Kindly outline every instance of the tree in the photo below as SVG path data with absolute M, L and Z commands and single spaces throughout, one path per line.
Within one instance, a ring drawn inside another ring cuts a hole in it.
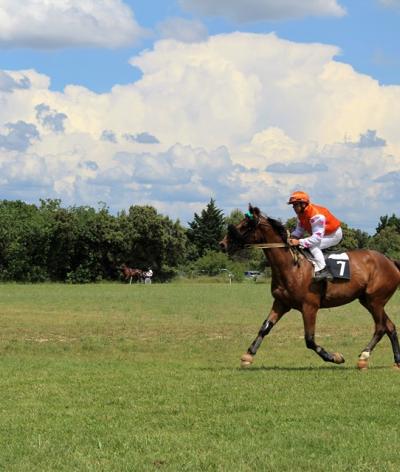
M 400 232 L 400 218 L 399 218 L 394 214 L 393 213 L 390 217 L 387 215 L 381 216 L 380 219 L 379 223 L 376 229 L 376 233 L 379 233 L 384 229 L 388 227 L 394 227 L 399 234 Z
M 115 278 L 117 274 L 116 256 L 120 250 L 124 235 L 119 231 L 116 218 L 109 214 L 108 208 L 103 204 L 99 210 L 86 206 L 61 208 L 59 201 L 45 200 L 41 202 L 40 212 L 50 229 L 48 237 L 49 251 L 47 266 L 48 277 L 52 280 L 66 280 L 70 282 L 79 283 Z
M 127 213 L 123 212 L 118 215 L 119 225 L 120 229 L 125 236 L 123 249 L 118 256 L 120 263 L 125 263 L 135 268 L 146 269 L 151 267 L 155 273 L 155 277 L 160 280 L 164 280 L 175 274 L 175 268 L 184 261 L 186 256 L 187 240 L 184 228 L 180 224 L 179 220 L 174 222 L 169 218 L 158 214 L 155 208 L 151 206 L 131 206 Z
M 394 226 L 389 225 L 379 231 L 376 235 L 372 237 L 369 243 L 368 248 L 377 250 L 381 252 L 387 256 L 394 259 L 400 259 L 400 235 Z
M 20 201 L 10 201 L 4 200 L 0 202 L 0 262 L 1 278 L 7 280 L 28 281 L 33 282 L 45 280 L 47 276 L 46 266 L 49 252 L 49 246 L 48 244 L 50 228 L 36 206 Z
M 286 225 L 286 227 L 290 233 L 293 232 L 297 225 L 297 218 L 295 217 L 290 217 L 286 222 L 285 227 Z
M 338 251 L 342 250 L 345 251 L 353 249 L 358 249 L 367 248 L 370 237 L 367 233 L 357 229 L 350 228 L 347 224 L 342 222 L 341 227 L 342 227 L 343 235 L 342 241 L 335 247 Z
M 32 282 L 49 280 L 79 283 L 118 278 L 120 274 L 119 267 L 123 262 L 142 269 L 152 267 L 159 280 L 164 280 L 174 275 L 176 267 L 183 262 L 186 256 L 188 243 L 186 231 L 178 221 L 174 222 L 158 213 L 153 207 L 132 206 L 127 213 L 123 212 L 116 217 L 110 214 L 108 209 L 104 204 L 97 210 L 88 206 L 75 206 L 62 209 L 60 200 L 42 199 L 39 207 L 19 201 L 0 200 L 0 279 Z
M 233 209 L 230 214 L 225 218 L 225 222 L 226 226 L 231 225 L 229 224 L 237 225 L 241 221 L 243 220 L 245 216 L 243 212 L 242 211 L 238 209 Z
M 196 258 L 204 255 L 209 250 L 215 251 L 219 250 L 219 241 L 223 238 L 225 230 L 225 223 L 222 210 L 218 209 L 215 204 L 215 200 L 211 198 L 205 209 L 203 209 L 200 215 L 195 212 L 193 221 L 189 223 L 189 228 L 187 231 L 188 240 L 196 247 Z

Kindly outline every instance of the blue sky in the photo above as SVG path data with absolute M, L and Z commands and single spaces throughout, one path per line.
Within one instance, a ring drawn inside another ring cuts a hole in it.
M 149 38 L 141 38 L 136 46 L 109 49 L 103 48 L 82 48 L 42 49 L 38 50 L 26 48 L 4 47 L 0 57 L 0 68 L 5 69 L 21 69 L 34 67 L 52 78 L 51 89 L 62 90 L 64 86 L 72 83 L 83 85 L 97 92 L 107 92 L 116 84 L 125 84 L 137 79 L 141 73 L 132 69 L 128 62 L 129 58 L 145 48 L 150 48 L 157 37 L 156 26 L 169 17 L 181 17 L 192 20 L 197 19 L 205 25 L 209 34 L 218 34 L 223 32 L 244 31 L 262 33 L 275 31 L 282 38 L 303 42 L 321 42 L 339 46 L 342 52 L 338 59 L 351 65 L 360 72 L 370 75 L 383 84 L 398 84 L 400 75 L 400 5 L 385 6 L 377 0 L 350 0 L 337 2 L 346 9 L 346 15 L 342 17 L 321 17 L 307 16 L 301 19 L 266 21 L 252 21 L 241 23 L 219 17 L 198 16 L 181 8 L 177 1 L 162 0 L 143 1 L 125 0 L 134 13 L 139 24 L 149 30 Z
M 310 192 L 313 199 L 329 207 L 351 226 L 373 232 L 381 215 L 400 212 L 400 140 L 398 133 L 400 114 L 400 0 L 279 0 L 182 0 L 170 1 L 74 0 L 41 2 L 0 0 L 0 99 L 3 105 L 0 120 L 0 198 L 18 198 L 35 203 L 41 198 L 61 198 L 65 204 L 90 204 L 105 201 L 114 212 L 135 204 L 152 204 L 162 212 L 185 223 L 213 197 L 226 213 L 237 207 L 243 209 L 250 200 L 272 215 L 284 219 L 292 215 L 284 203 L 289 192 L 300 187 Z

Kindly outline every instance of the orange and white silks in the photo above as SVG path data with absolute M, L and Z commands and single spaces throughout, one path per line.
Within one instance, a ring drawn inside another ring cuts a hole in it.
M 317 205 L 312 204 L 310 203 L 305 209 L 298 217 L 299 222 L 302 228 L 310 234 L 312 234 L 311 220 L 317 215 L 323 215 L 325 218 L 325 236 L 333 233 L 340 227 L 341 223 L 327 208 Z

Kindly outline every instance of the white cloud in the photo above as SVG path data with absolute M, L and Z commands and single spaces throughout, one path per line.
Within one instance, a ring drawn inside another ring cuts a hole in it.
M 164 39 L 175 39 L 187 43 L 203 41 L 208 38 L 208 32 L 206 26 L 198 20 L 189 20 L 178 17 L 173 17 L 165 20 L 157 25 L 157 31 L 160 37 Z
M 140 143 L 145 144 L 158 144 L 159 140 L 154 136 L 149 133 L 145 132 L 141 132 L 134 135 L 133 134 L 125 133 L 123 136 L 127 141 Z
M 400 0 L 378 0 L 380 4 L 381 4 L 385 7 L 400 9 Z
M 245 1 L 239 0 L 180 0 L 181 6 L 186 10 L 208 16 L 215 16 L 226 17 L 235 21 L 242 22 L 247 22 L 267 20 L 278 20 L 300 18 L 307 16 L 343 16 L 346 10 L 335 0 L 304 0 L 300 1 L 296 0 L 249 0 Z
M 145 31 L 137 24 L 132 11 L 120 0 L 65 0 L 61 1 L 49 0 L 0 0 L 0 47 L 22 47 L 48 49 L 66 47 L 87 46 L 106 47 L 110 48 L 134 44 Z
M 3 126 L 8 130 L 5 134 L 0 134 L 0 148 L 8 150 L 24 151 L 29 148 L 33 140 L 39 138 L 39 133 L 35 125 L 20 120 L 15 123 L 8 123 Z
M 352 226 L 373 230 L 381 215 L 398 211 L 400 155 L 400 109 L 392 104 L 400 103 L 400 86 L 380 86 L 378 82 L 335 60 L 339 51 L 336 47 L 322 44 L 301 44 L 283 40 L 272 34 L 264 35 L 235 33 L 210 37 L 202 43 L 185 43 L 172 40 L 159 41 L 151 51 L 144 51 L 130 62 L 142 69 L 141 80 L 128 85 L 114 87 L 109 93 L 97 94 L 83 87 L 69 86 L 61 93 L 49 90 L 49 78 L 32 71 L 2 72 L 4 86 L 0 90 L 0 154 L 1 198 L 60 197 L 65 204 L 95 204 L 102 199 L 116 212 L 134 203 L 153 204 L 162 212 L 186 222 L 213 197 L 217 199 L 217 204 L 227 212 L 236 207 L 244 208 L 250 200 L 272 216 L 286 218 L 292 215 L 286 203 L 289 192 L 299 187 L 309 191 L 315 201 L 331 207 L 339 217 Z
M 101 135 L 101 139 L 105 141 L 108 141 L 113 143 L 117 143 L 117 138 L 114 132 L 110 130 L 104 130 Z
M 15 89 L 20 89 L 29 88 L 31 84 L 28 78 L 26 77 L 15 78 L 10 74 L 6 71 L 0 71 L 0 92 L 11 92 Z
M 35 107 L 36 112 L 36 116 L 38 120 L 42 125 L 43 127 L 48 128 L 56 133 L 64 131 L 64 122 L 68 117 L 63 113 L 59 113 L 55 110 L 51 110 L 49 106 L 45 104 L 41 103 Z

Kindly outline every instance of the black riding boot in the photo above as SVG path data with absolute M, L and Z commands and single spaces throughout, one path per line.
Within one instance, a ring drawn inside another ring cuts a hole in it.
M 333 277 L 326 267 L 319 271 L 316 271 L 314 277 L 314 281 L 331 280 L 333 279 Z

